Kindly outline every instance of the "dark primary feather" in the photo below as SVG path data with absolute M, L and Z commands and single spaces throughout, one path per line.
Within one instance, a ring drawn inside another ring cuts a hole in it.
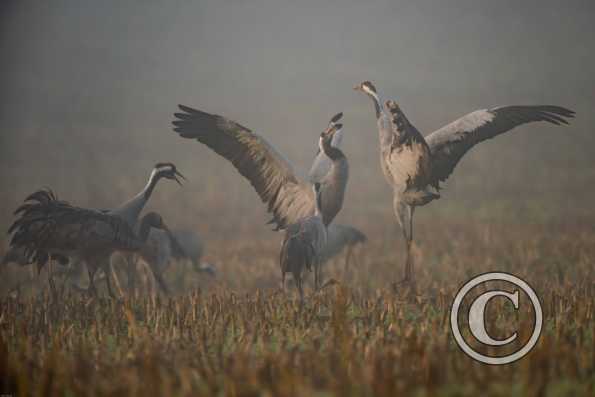
M 42 267 L 54 252 L 70 252 L 83 247 L 93 250 L 100 250 L 113 246 L 123 249 L 135 249 L 139 244 L 135 234 L 125 222 L 118 218 L 102 212 L 73 206 L 66 202 L 58 200 L 51 190 L 47 189 L 38 191 L 27 197 L 24 204 L 15 211 L 18 216 L 8 231 L 12 234 L 10 245 L 16 249 L 22 249 L 25 257 L 29 263 L 36 262 Z
M 439 182 L 447 179 L 465 153 L 478 143 L 506 132 L 525 123 L 543 121 L 558 125 L 568 123 L 567 119 L 575 116 L 574 111 L 558 106 L 506 106 L 485 110 L 480 110 L 470 113 L 432 133 L 425 137 L 432 154 L 433 174 L 434 178 L 433 185 L 438 186 Z
M 273 220 L 277 225 L 277 229 L 283 229 L 289 224 L 313 213 L 314 209 L 314 198 L 311 190 L 308 185 L 298 180 L 288 162 L 264 139 L 247 128 L 235 122 L 218 115 L 211 114 L 185 106 L 179 105 L 183 113 L 175 113 L 176 120 L 173 121 L 174 129 L 180 136 L 197 140 L 231 162 L 238 171 L 251 183 L 263 202 L 267 203 L 269 212 L 273 213 Z

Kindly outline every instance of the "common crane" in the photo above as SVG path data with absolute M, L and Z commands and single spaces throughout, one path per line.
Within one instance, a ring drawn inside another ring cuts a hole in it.
M 185 177 L 179 172 L 174 164 L 169 162 L 160 162 L 155 165 L 144 188 L 133 197 L 114 209 L 106 211 L 108 214 L 116 216 L 123 220 L 135 231 L 138 227 L 138 222 L 140 214 L 149 200 L 158 182 L 162 179 L 166 179 L 173 180 L 181 186 L 182 184 L 181 179 L 185 181 Z M 110 257 L 93 256 L 87 261 L 91 291 L 95 292 L 93 279 L 95 274 L 98 269 L 103 267 L 106 275 L 106 282 L 110 296 L 114 296 L 112 292 L 109 279 Z M 124 253 L 124 259 L 126 263 L 126 269 L 128 276 L 129 289 L 133 289 L 133 284 L 135 279 L 132 253 Z
M 214 277 L 215 273 L 214 268 L 209 264 L 204 264 L 200 261 L 203 254 L 203 244 L 196 232 L 177 230 L 172 231 L 166 230 L 152 229 L 149 235 L 147 243 L 140 251 L 138 255 L 146 262 L 162 291 L 169 295 L 169 289 L 163 277 L 163 273 L 168 267 L 172 260 L 182 261 L 186 260 L 191 261 L 193 268 L 196 272 L 204 273 Z
M 74 206 L 65 201 L 59 201 L 51 190 L 40 190 L 27 197 L 24 203 L 14 212 L 18 217 L 10 227 L 8 232 L 13 234 L 9 245 L 18 249 L 22 249 L 28 262 L 36 262 L 41 268 L 47 263 L 51 255 L 61 255 L 65 257 L 70 257 L 75 253 L 84 252 L 88 256 L 109 257 L 114 251 L 135 252 L 139 251 L 144 247 L 151 228 L 168 230 L 160 215 L 154 212 L 146 214 L 141 220 L 138 235 L 124 219 L 106 212 L 83 208 Z
M 178 105 L 182 113 L 175 113 L 174 130 L 183 138 L 196 139 L 232 163 L 242 176 L 249 180 L 263 202 L 268 205 L 268 211 L 274 215 L 271 223 L 276 223 L 276 230 L 280 230 L 314 213 L 315 209 L 315 198 L 309 183 L 298 178 L 289 163 L 263 138 L 240 124 L 221 116 L 208 113 L 182 105 Z M 331 146 L 330 142 L 336 131 L 341 129 L 342 125 L 336 123 L 341 116 L 335 116 L 319 141 L 320 149 L 330 158 L 332 165 L 330 171 L 321 182 L 322 196 L 322 215 L 325 225 L 329 225 L 342 207 L 345 190 L 348 178 L 348 166 L 346 158 L 341 151 Z
M 321 264 L 323 264 L 341 252 L 347 246 L 347 252 L 345 260 L 345 269 L 347 269 L 353 247 L 358 244 L 365 243 L 367 239 L 363 232 L 354 227 L 335 223 L 331 223 L 327 228 L 327 243 L 323 249 L 321 255 Z M 322 151 L 319 148 L 309 172 L 308 178 L 311 183 L 321 182 L 326 176 L 330 172 L 332 163 L 330 158 Z M 343 139 L 343 133 L 340 127 L 333 135 L 331 142 L 331 146 L 339 150 Z M 329 128 L 337 124 L 343 114 L 339 113 L 332 118 L 329 124 Z
M 340 253 L 346 248 L 347 250 L 344 265 L 345 271 L 347 271 L 353 250 L 357 245 L 367 243 L 367 238 L 365 234 L 353 226 L 332 223 L 327 228 L 327 243 L 323 248 L 321 254 L 321 265 L 322 265 Z
M 154 167 L 144 188 L 136 195 L 115 209 L 102 211 L 108 214 L 118 217 L 128 224 L 133 230 L 138 228 L 138 219 L 142 210 L 150 198 L 158 182 L 163 178 L 173 180 L 180 184 L 182 184 L 179 178 L 184 179 L 186 178 L 179 172 L 174 164 L 170 163 L 157 163 Z M 83 262 L 87 265 L 87 269 L 89 277 L 89 291 L 96 295 L 96 290 L 94 280 L 97 269 L 102 268 L 106 276 L 105 279 L 109 295 L 114 297 L 110 281 L 110 259 L 112 252 L 107 256 L 103 256 L 102 253 L 87 252 L 83 246 L 78 249 L 69 251 L 73 264 L 77 265 Z M 133 271 L 131 263 L 131 253 L 125 254 L 129 278 L 129 282 L 135 278 L 130 276 Z
M 466 152 L 479 143 L 509 131 L 520 125 L 532 122 L 543 121 L 558 125 L 568 123 L 567 118 L 574 118 L 574 112 L 563 107 L 546 105 L 528 106 L 506 106 L 474 111 L 424 137 L 410 122 L 395 102 L 391 100 L 383 102 L 374 85 L 369 81 L 364 81 L 353 88 L 370 97 L 373 101 L 379 134 L 381 168 L 388 183 L 393 189 L 393 207 L 398 222 L 402 230 L 407 247 L 403 281 L 411 284 L 415 291 L 415 284 L 411 251 L 411 245 L 413 237 L 413 216 L 415 208 L 439 198 L 439 184 L 447 179 Z
M 319 288 L 320 266 L 321 255 L 323 248 L 326 244 L 327 234 L 325 225 L 322 218 L 322 194 L 321 184 L 317 182 L 312 186 L 315 193 L 315 211 L 313 215 L 304 218 L 287 226 L 280 253 L 280 265 L 282 277 L 282 286 L 285 287 L 285 273 L 292 273 L 294 280 L 299 292 L 301 302 L 303 297 L 302 274 L 304 270 L 314 270 L 316 291 Z

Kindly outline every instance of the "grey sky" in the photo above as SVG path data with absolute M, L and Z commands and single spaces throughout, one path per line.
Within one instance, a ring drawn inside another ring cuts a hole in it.
M 350 184 L 349 214 L 366 201 L 364 191 L 383 192 L 385 188 L 378 165 L 373 115 L 370 102 L 350 89 L 364 79 L 372 79 L 386 96 L 395 99 L 424 134 L 474 109 L 505 104 L 557 104 L 577 110 L 578 118 L 569 129 L 534 126 L 500 138 L 471 153 L 459 166 L 449 187 L 453 199 L 504 191 L 530 199 L 535 192 L 522 181 L 530 177 L 539 194 L 580 188 L 595 181 L 593 166 L 595 87 L 595 7 L 592 1 L 277 1 L 144 1 L 4 1 L 0 23 L 0 85 L 1 171 L 3 219 L 25 193 L 44 185 L 53 186 L 63 197 L 98 206 L 113 206 L 141 187 L 154 161 L 173 160 L 192 179 L 183 200 L 189 207 L 207 193 L 201 185 L 211 172 L 240 186 L 238 191 L 249 196 L 250 188 L 236 177 L 234 171 L 199 144 L 178 139 L 170 130 L 171 115 L 179 102 L 231 117 L 261 133 L 304 171 L 312 159 L 316 136 L 334 112 L 345 112 L 346 149 L 355 171 Z M 162 194 L 168 199 L 181 192 L 168 185 Z M 258 200 L 251 195 L 245 205 L 258 206 Z M 110 194 L 98 197 L 104 182 Z M 382 204 L 390 212 L 390 198 L 386 195 Z M 221 189 L 223 185 L 215 182 L 208 189 Z

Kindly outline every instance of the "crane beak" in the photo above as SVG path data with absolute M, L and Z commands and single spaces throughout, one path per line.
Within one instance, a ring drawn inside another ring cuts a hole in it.
M 177 170 L 173 172 L 175 172 L 174 179 L 181 187 L 182 185 L 182 183 L 180 179 L 178 178 L 180 178 L 185 181 L 187 181 L 183 174 L 182 174 Z
M 333 125 L 329 127 L 325 133 L 325 135 L 330 137 L 331 138 L 333 137 L 336 132 L 342 128 L 342 124 L 340 123 L 336 123 L 338 124 L 333 124 Z
M 331 118 L 331 124 L 335 124 L 336 123 L 343 117 L 343 113 L 341 112 L 340 112 Z

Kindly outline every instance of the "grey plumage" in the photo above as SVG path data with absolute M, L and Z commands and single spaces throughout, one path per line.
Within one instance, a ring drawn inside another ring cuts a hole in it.
M 185 177 L 179 172 L 174 164 L 170 163 L 157 163 L 154 167 L 151 173 L 148 181 L 145 187 L 140 192 L 130 199 L 116 208 L 108 211 L 111 214 L 119 217 L 124 220 L 133 228 L 137 227 L 137 223 L 141 212 L 150 198 L 158 182 L 162 179 L 167 179 L 176 181 L 180 185 L 182 185 L 180 178 L 185 180 Z
M 573 118 L 575 113 L 568 109 L 557 106 L 506 106 L 480 110 L 468 114 L 428 135 L 425 138 L 432 154 L 432 166 L 433 184 L 437 185 L 441 181 L 445 181 L 449 176 L 465 153 L 478 143 L 497 136 L 523 124 L 540 121 L 545 121 L 557 125 L 568 124 L 567 118 Z
M 405 281 L 413 281 L 413 272 L 410 254 L 413 235 L 413 215 L 415 207 L 424 205 L 438 198 L 439 183 L 447 179 L 466 152 L 479 143 L 499 135 L 525 123 L 543 121 L 557 125 L 568 124 L 567 119 L 574 117 L 574 111 L 558 106 L 507 106 L 473 112 L 424 137 L 410 122 L 396 103 L 390 100 L 383 103 L 374 85 L 367 80 L 353 88 L 368 95 L 373 100 L 379 134 L 381 167 L 387 181 L 393 189 L 393 203 L 394 211 L 407 243 L 407 254 L 405 266 Z
M 310 270 L 314 269 L 315 277 L 315 288 L 319 289 L 320 262 L 322 250 L 326 244 L 327 235 L 326 232 L 326 227 L 322 219 L 320 210 L 321 206 L 321 185 L 315 182 L 314 189 L 316 193 L 317 203 L 314 215 L 308 216 L 290 225 L 286 229 L 285 234 L 280 253 L 280 265 L 282 276 L 282 284 L 285 285 L 285 273 L 291 273 L 292 274 L 300 295 L 300 300 L 303 300 L 303 296 L 302 275 L 305 270 Z
M 148 227 L 152 226 L 156 227 L 160 226 L 160 217 L 153 213 L 145 217 L 140 236 L 136 235 L 130 226 L 120 218 L 100 211 L 73 206 L 67 202 L 58 200 L 51 190 L 40 190 L 27 197 L 24 204 L 15 211 L 16 219 L 9 229 L 12 234 L 10 245 L 16 249 L 22 249 L 27 260 L 38 263 L 41 267 L 47 263 L 50 253 L 58 253 L 67 256 L 83 247 L 86 252 L 101 253 L 114 250 L 135 251 L 140 249 L 148 233 Z
M 133 197 L 114 209 L 107 211 L 110 214 L 118 217 L 126 222 L 134 230 L 138 229 L 139 216 L 152 195 L 155 188 L 161 179 L 166 179 L 176 181 L 181 187 L 182 181 L 186 179 L 177 169 L 173 163 L 166 162 L 156 163 L 151 173 L 147 183 L 143 189 Z M 103 267 L 108 271 L 110 264 L 110 257 L 96 257 L 91 263 L 87 263 L 89 270 L 89 275 L 91 287 L 94 288 L 93 278 L 98 268 Z M 134 289 L 136 278 L 133 255 L 132 253 L 125 253 L 124 256 L 128 278 L 129 290 Z M 109 284 L 109 277 L 105 277 L 110 291 Z M 106 270 L 106 275 L 109 274 Z
M 192 231 L 185 231 L 179 230 L 175 231 L 152 229 L 149 235 L 147 242 L 144 247 L 140 250 L 139 255 L 149 266 L 160 287 L 165 293 L 169 293 L 169 289 L 163 277 L 163 274 L 170 264 L 172 260 L 182 261 L 187 260 L 191 261 L 195 271 L 204 273 L 214 276 L 214 269 L 209 265 L 200 263 L 204 250 L 204 246 L 198 235 Z
M 211 276 L 215 276 L 216 271 L 213 265 L 201 261 L 205 251 L 205 244 L 197 232 L 190 230 L 175 230 L 171 232 L 175 238 L 183 249 L 182 255 L 176 255 L 176 252 L 173 252 L 173 257 L 178 260 L 190 260 L 193 266 L 194 270 L 200 273 L 205 273 Z
M 321 254 L 321 260 L 322 264 L 341 252 L 346 246 L 349 250 L 358 243 L 364 243 L 367 239 L 363 233 L 354 227 L 332 223 L 327 228 L 327 244 L 325 245 Z M 319 148 L 316 155 L 308 175 L 309 179 L 311 183 L 322 182 L 331 171 L 332 163 L 331 159 Z M 338 128 L 331 141 L 331 147 L 339 149 L 342 143 L 343 135 L 342 129 Z M 328 127 L 336 126 L 338 121 L 343 116 L 341 112 L 332 118 Z M 346 264 L 349 261 L 349 252 L 346 259 Z
M 297 177 L 289 163 L 265 139 L 243 126 L 222 116 L 211 114 L 179 104 L 180 110 L 184 113 L 175 113 L 176 120 L 173 121 L 174 131 L 184 138 L 196 139 L 232 163 L 239 173 L 249 181 L 263 202 L 267 204 L 268 210 L 273 216 L 272 222 L 276 224 L 278 230 L 314 213 L 315 204 L 314 196 L 308 184 Z M 322 210 L 324 222 L 328 225 L 335 217 L 342 204 L 347 178 L 347 167 L 344 158 L 333 160 L 338 166 L 339 162 L 345 166 L 331 167 L 330 177 L 324 182 L 325 197 Z M 331 140 L 339 125 L 335 125 L 322 133 Z
M 331 171 L 332 162 L 329 157 L 325 155 L 323 151 L 318 148 L 310 170 L 308 174 L 308 178 L 311 183 L 321 182 L 324 177 Z M 333 135 L 331 142 L 331 146 L 335 148 L 340 148 L 343 138 L 343 133 L 341 128 L 338 128 Z M 328 128 L 336 127 L 343 114 L 339 113 L 332 117 Z
M 367 242 L 367 238 L 365 234 L 353 226 L 352 226 L 333 223 L 327 227 L 327 241 L 320 255 L 322 264 L 323 264 L 337 255 L 342 252 L 345 248 L 350 249 L 359 244 L 363 244 Z

